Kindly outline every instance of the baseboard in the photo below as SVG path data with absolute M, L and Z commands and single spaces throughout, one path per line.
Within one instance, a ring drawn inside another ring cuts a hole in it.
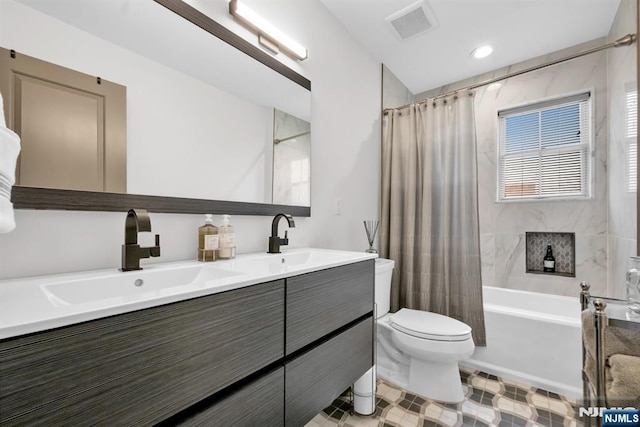
M 572 387 L 566 384 L 560 383 L 531 375 L 521 372 L 505 368 L 485 362 L 468 359 L 458 364 L 461 366 L 478 370 L 520 383 L 534 387 L 557 393 L 567 398 L 577 400 L 582 398 L 582 389 L 578 387 Z

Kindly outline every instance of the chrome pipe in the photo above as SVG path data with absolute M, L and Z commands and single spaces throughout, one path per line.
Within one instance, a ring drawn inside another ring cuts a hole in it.
M 581 309 L 584 310 L 588 308 L 589 301 L 590 297 L 590 286 L 591 286 L 588 282 L 584 281 L 583 280 L 580 284 L 581 289 L 580 296 Z
M 596 402 L 597 406 L 602 407 L 606 407 L 606 377 L 605 373 L 606 365 L 606 357 L 604 337 L 605 329 L 607 325 L 607 318 L 605 310 L 607 304 L 603 301 L 597 298 L 593 303 L 595 308 L 594 319 L 595 334 L 596 356 L 597 371 L 596 386 L 597 397 Z
M 581 339 L 582 353 L 582 369 L 581 373 L 583 392 L 582 407 L 589 407 L 593 406 L 591 403 L 591 391 L 588 377 L 584 369 L 586 365 L 587 355 L 587 350 L 585 346 L 584 338 Z M 581 289 L 580 296 L 581 311 L 588 309 L 588 307 L 590 296 L 590 284 L 583 280 L 580 284 Z M 591 419 L 586 419 L 584 423 L 585 427 L 591 427 Z

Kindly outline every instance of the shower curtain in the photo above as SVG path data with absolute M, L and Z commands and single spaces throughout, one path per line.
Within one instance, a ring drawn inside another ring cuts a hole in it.
M 482 294 L 477 179 L 477 157 L 473 99 L 473 93 L 443 99 L 432 100 L 389 112 L 385 117 L 382 154 L 382 207 L 380 236 L 381 256 L 395 260 L 391 299 L 392 312 L 404 307 L 435 312 L 455 318 L 471 326 L 475 345 L 486 346 Z

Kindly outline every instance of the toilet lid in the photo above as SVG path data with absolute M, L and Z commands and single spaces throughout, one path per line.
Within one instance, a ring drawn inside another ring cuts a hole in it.
M 463 341 L 471 338 L 471 327 L 460 321 L 440 314 L 417 310 L 403 308 L 390 317 L 391 326 L 395 329 L 407 334 L 415 337 L 440 341 Z

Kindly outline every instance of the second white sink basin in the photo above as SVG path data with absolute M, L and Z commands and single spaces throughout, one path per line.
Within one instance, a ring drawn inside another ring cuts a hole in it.
M 248 266 L 253 263 L 257 265 L 267 265 L 279 267 L 309 264 L 312 260 L 312 255 L 318 255 L 308 251 L 303 252 L 283 253 L 277 254 L 268 254 L 266 255 L 239 261 L 240 264 L 245 262 Z
M 124 302 L 173 292 L 178 288 L 191 285 L 204 284 L 211 281 L 224 279 L 242 274 L 241 272 L 228 270 L 202 265 L 192 265 L 175 268 L 160 268 L 148 267 L 143 270 L 126 272 L 115 271 L 111 274 L 107 274 L 97 277 L 77 278 L 71 275 L 67 280 L 64 276 L 54 282 L 41 285 L 42 290 L 50 301 L 57 305 L 67 305 L 82 304 L 109 299 L 118 299 Z
M 242 271 L 251 274 L 268 273 L 276 273 L 290 272 L 323 266 L 330 267 L 355 257 L 352 252 L 316 249 L 294 249 L 278 254 L 271 254 L 253 255 L 245 258 L 237 259 L 224 267 L 238 271 Z

